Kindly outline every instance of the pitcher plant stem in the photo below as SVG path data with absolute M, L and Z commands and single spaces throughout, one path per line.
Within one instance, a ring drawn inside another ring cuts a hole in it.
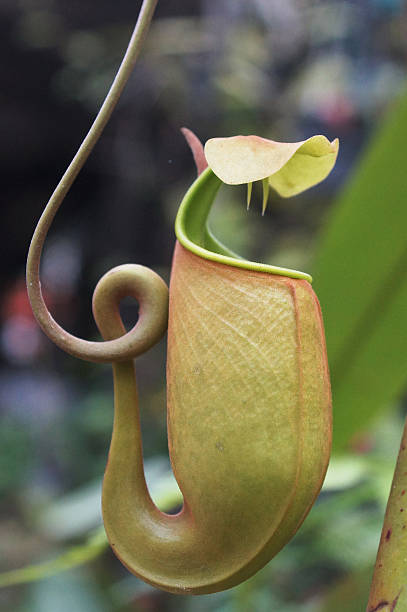
M 60 206 L 76 178 L 99 139 L 108 121 L 132 72 L 141 50 L 153 16 L 158 0 L 143 0 L 138 19 L 120 67 L 108 93 L 89 131 L 52 195 L 40 219 L 33 235 L 28 255 L 26 273 L 28 294 L 35 315 L 41 327 L 54 342 L 73 354 L 82 358 L 98 361 L 110 361 L 111 354 L 107 354 L 106 350 L 101 346 L 95 350 L 95 343 L 86 342 L 72 336 L 60 327 L 50 315 L 42 295 L 40 279 L 40 263 L 44 242 L 52 222 Z

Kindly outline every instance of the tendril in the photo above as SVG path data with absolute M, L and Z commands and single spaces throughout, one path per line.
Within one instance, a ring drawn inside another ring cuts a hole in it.
M 75 356 L 87 360 L 99 362 L 111 362 L 129 359 L 143 352 L 153 345 L 165 331 L 167 318 L 168 292 L 166 285 L 155 273 L 141 266 L 121 266 L 107 273 L 99 283 L 101 299 L 94 297 L 94 311 L 99 326 L 109 329 L 109 317 L 120 317 L 118 309 L 118 301 L 128 295 L 134 297 L 139 301 L 140 315 L 137 324 L 127 334 L 121 324 L 122 335 L 120 338 L 112 338 L 104 342 L 91 342 L 75 337 L 62 328 L 53 318 L 46 305 L 41 291 L 40 272 L 40 264 L 43 247 L 48 231 L 57 212 L 65 197 L 101 135 L 131 74 L 140 52 L 157 4 L 157 0 L 144 0 L 131 38 L 119 69 L 110 89 L 88 133 L 51 197 L 35 229 L 28 254 L 26 273 L 28 295 L 35 316 L 44 333 L 62 349 Z M 110 315 L 104 304 L 114 307 Z

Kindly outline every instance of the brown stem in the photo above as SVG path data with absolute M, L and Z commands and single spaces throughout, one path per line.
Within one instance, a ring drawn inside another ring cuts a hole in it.
M 166 291 L 153 281 L 151 287 L 147 287 L 149 275 L 141 274 L 141 280 L 136 278 L 140 271 L 136 273 L 134 286 L 132 286 L 130 294 L 153 304 L 155 312 L 147 320 L 141 321 L 129 332 L 120 338 L 106 342 L 90 342 L 71 335 L 58 325 L 49 312 L 42 295 L 40 279 L 40 263 L 44 242 L 54 217 L 73 183 L 101 135 L 113 111 L 130 76 L 140 52 L 158 0 L 144 0 L 139 15 L 137 22 L 124 57 L 116 76 L 96 118 L 82 144 L 51 197 L 38 223 L 33 236 L 28 254 L 26 274 L 28 293 L 32 308 L 39 324 L 48 337 L 62 349 L 75 356 L 89 361 L 108 362 L 128 359 L 144 351 L 155 342 L 162 332 L 162 320 L 165 316 L 167 297 Z M 155 334 L 153 327 L 158 323 L 158 330 Z M 151 341 L 145 341 L 151 332 Z M 114 276 L 114 283 L 120 277 Z M 152 293 L 157 294 L 153 298 Z M 150 328 L 146 327 L 147 322 Z
M 407 610 L 407 419 L 406 421 L 393 480 L 386 510 L 369 599 L 367 612 L 374 612 L 379 610 L 383 612 L 403 611 Z

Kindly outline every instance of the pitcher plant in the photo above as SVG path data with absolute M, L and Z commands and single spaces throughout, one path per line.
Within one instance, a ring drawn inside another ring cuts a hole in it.
M 254 136 L 211 139 L 204 148 L 191 132 L 184 131 L 196 159 L 199 176 L 185 196 L 175 222 L 176 239 L 169 293 L 163 280 L 151 270 L 133 263 L 111 269 L 97 284 L 93 299 L 93 313 L 104 342 L 91 342 L 79 339 L 62 329 L 50 315 L 42 295 L 39 275 L 41 254 L 45 238 L 57 210 L 100 135 L 133 68 L 155 8 L 156 0 L 144 0 L 129 47 L 110 91 L 92 127 L 51 198 L 35 230 L 28 257 L 27 286 L 33 310 L 42 329 L 60 348 L 81 359 L 112 363 L 115 396 L 113 433 L 103 486 L 103 520 L 112 549 L 127 569 L 152 585 L 176 593 L 209 593 L 226 589 L 246 579 L 268 562 L 298 530 L 320 490 L 328 464 L 331 442 L 331 396 L 322 317 L 309 274 L 243 259 L 218 242 L 206 222 L 220 185 L 248 183 L 248 206 L 253 181 L 263 181 L 263 213 L 271 187 L 283 197 L 293 196 L 323 180 L 334 166 L 339 141 L 330 142 L 322 135 L 297 143 L 279 143 Z M 174 516 L 161 512 L 151 500 L 144 476 L 136 381 L 133 359 L 153 346 L 164 334 L 168 323 L 167 388 L 168 442 L 172 468 L 184 499 L 182 510 Z M 139 318 L 133 329 L 126 333 L 120 317 L 119 302 L 128 295 L 139 302 Z

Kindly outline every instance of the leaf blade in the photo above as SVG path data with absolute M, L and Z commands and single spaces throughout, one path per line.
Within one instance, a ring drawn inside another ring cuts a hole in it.
M 384 124 L 374 138 L 354 175 L 333 209 L 318 247 L 314 273 L 314 285 L 321 302 L 325 323 L 334 401 L 334 448 L 341 451 L 353 435 L 400 395 L 407 379 L 407 326 L 406 322 L 407 270 L 407 177 L 403 163 L 403 153 L 407 136 L 407 95 L 404 95 L 395 108 L 391 110 Z

